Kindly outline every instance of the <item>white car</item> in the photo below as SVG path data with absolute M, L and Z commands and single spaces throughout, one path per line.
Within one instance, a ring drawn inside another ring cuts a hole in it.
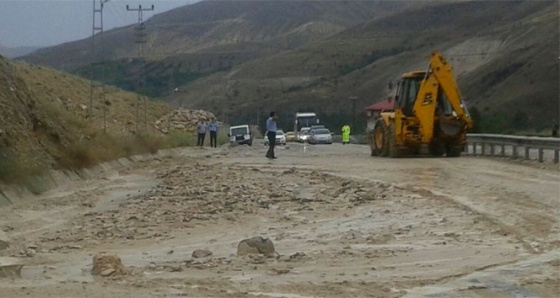
M 285 132 L 284 134 L 283 130 L 277 130 L 276 135 L 276 145 L 286 145 L 287 140 L 286 139 Z M 267 146 L 269 145 L 268 137 L 267 136 L 267 131 L 265 134 L 264 141 L 264 145 Z
M 240 145 L 245 144 L 251 146 L 252 144 L 253 139 L 249 125 L 240 125 L 238 126 L 234 126 L 230 127 L 230 130 L 228 134 L 231 143 L 236 143 Z
M 318 128 L 312 130 L 308 141 L 311 144 L 332 144 L 332 135 L 330 131 L 328 129 L 324 128 Z
M 297 140 L 298 138 L 298 142 L 304 143 L 307 142 L 310 136 L 310 129 L 309 127 L 305 127 L 303 128 L 302 128 L 298 135 Z

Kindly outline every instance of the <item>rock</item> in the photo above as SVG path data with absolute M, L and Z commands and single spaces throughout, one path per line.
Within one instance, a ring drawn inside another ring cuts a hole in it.
M 237 255 L 262 254 L 268 256 L 273 256 L 276 252 L 274 246 L 272 242 L 269 238 L 263 238 L 259 236 L 255 237 L 242 240 L 238 245 L 237 251 Z
M 198 249 L 194 251 L 193 250 L 192 257 L 195 258 L 204 258 L 212 255 L 213 253 L 211 251 L 207 250 Z
M 9 246 L 10 241 L 8 237 L 4 232 L 0 230 L 0 251 L 3 250 L 7 249 Z
M 34 257 L 36 254 L 36 250 L 32 249 L 27 249 L 25 252 L 25 256 L 30 257 Z
M 6 241 L 2 239 L 0 239 L 0 251 L 3 250 L 7 249 L 9 246 L 9 242 Z
M 113 275 L 123 275 L 127 273 L 119 257 L 114 255 L 110 255 L 96 254 L 93 258 L 93 264 L 92 275 L 110 276 Z
M 0 257 L 0 278 L 16 278 L 21 277 L 21 270 L 23 266 L 23 264 L 20 260 L 16 258 L 6 257 Z
M 105 277 L 113 275 L 116 271 L 116 270 L 112 268 L 109 268 L 105 270 L 100 273 L 101 276 Z

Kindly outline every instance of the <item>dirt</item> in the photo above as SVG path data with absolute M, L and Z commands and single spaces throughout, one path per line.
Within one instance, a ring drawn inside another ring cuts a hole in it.
M 20 278 L 0 278 L 1 297 L 328 297 L 553 297 L 560 291 L 559 224 L 560 173 L 558 167 L 541 169 L 496 159 L 468 157 L 454 158 L 414 158 L 392 159 L 369 157 L 368 147 L 356 145 L 304 146 L 296 143 L 277 149 L 279 159 L 270 161 L 263 157 L 267 148 L 259 144 L 252 147 L 185 149 L 180 157 L 157 158 L 137 163 L 115 175 L 75 183 L 0 209 L 0 227 L 10 239 L 9 247 L 0 251 L 0 256 L 15 258 L 24 264 Z M 124 267 L 120 273 L 106 272 L 105 276 L 92 276 L 93 258 L 97 254 L 118 256 Z M 237 255 L 238 246 L 243 239 L 268 239 L 276 253 Z

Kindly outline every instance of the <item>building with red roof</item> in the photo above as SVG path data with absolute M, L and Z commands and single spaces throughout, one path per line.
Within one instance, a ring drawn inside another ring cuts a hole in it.
M 384 100 L 380 102 L 378 102 L 367 107 L 366 106 L 367 118 L 367 130 L 373 130 L 376 121 L 379 117 L 381 112 L 389 112 L 394 110 L 394 103 L 395 105 L 394 98 L 390 97 L 386 100 Z

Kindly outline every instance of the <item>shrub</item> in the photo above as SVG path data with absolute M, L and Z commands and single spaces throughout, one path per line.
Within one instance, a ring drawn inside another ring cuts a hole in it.
M 169 133 L 166 137 L 165 148 L 181 147 L 188 146 L 194 146 L 196 143 L 196 136 L 192 133 L 187 132 L 183 131 L 176 130 Z
M 0 150 L 0 181 L 10 183 L 25 184 L 30 181 L 28 178 L 34 175 L 38 175 L 44 173 L 45 167 L 37 161 L 38 157 L 30 152 L 24 150 L 20 154 L 16 154 L 14 150 L 6 149 Z

